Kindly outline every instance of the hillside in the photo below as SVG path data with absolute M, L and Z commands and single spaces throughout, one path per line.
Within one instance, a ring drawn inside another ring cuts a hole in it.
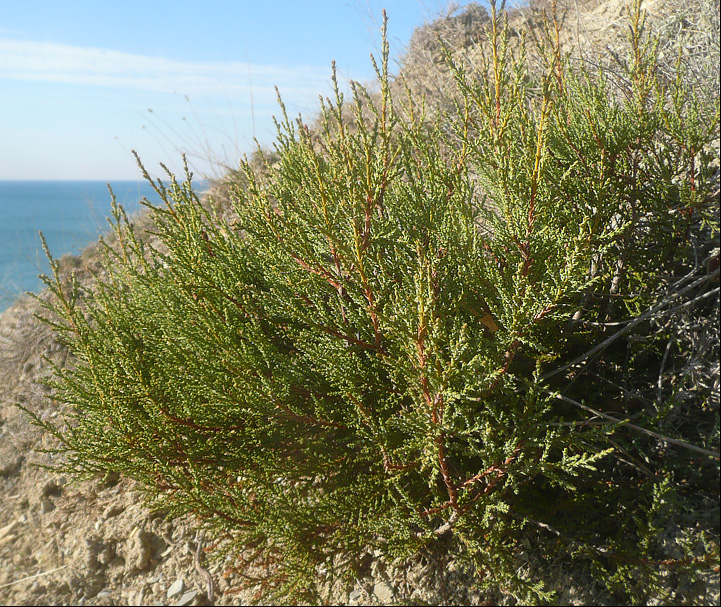
M 61 368 L 69 363 L 69 352 L 51 328 L 36 318 L 52 295 L 46 291 L 37 298 L 23 297 L 0 316 L 0 603 L 17 605 L 48 604 L 122 605 L 129 604 L 237 605 L 264 599 L 261 589 L 237 591 L 251 572 L 228 560 L 209 561 L 213 540 L 205 537 L 193 518 L 172 519 L 167 512 L 148 510 L 134 482 L 111 473 L 77 483 L 40 466 L 55 466 L 62 456 L 41 451 L 57 445 L 53 436 L 32 424 L 17 403 L 49 423 L 63 416 L 52 389 L 42 383 L 51 376 L 53 364 Z M 719 604 L 719 526 L 718 461 L 708 457 L 708 451 L 718 450 L 719 372 L 718 279 L 718 232 L 699 230 L 694 252 L 698 257 L 693 275 L 705 291 L 694 291 L 693 297 L 704 298 L 695 315 L 682 315 L 696 304 L 681 303 L 679 315 L 667 317 L 668 341 L 689 354 L 679 358 L 672 378 L 657 374 L 658 391 L 675 389 L 687 412 L 703 404 L 705 420 L 716 417 L 716 430 L 704 430 L 712 441 L 705 453 L 698 456 L 697 476 L 689 480 L 679 471 L 679 484 L 698 483 L 669 528 L 659 529 L 654 540 L 661 555 L 653 562 L 624 563 L 625 568 L 638 569 L 637 585 L 643 586 L 648 568 L 662 581 L 658 595 L 647 597 L 649 604 Z M 336 588 L 339 599 L 347 604 L 515 604 L 503 587 L 481 592 L 475 588 L 467 570 L 435 561 L 428 554 L 388 567 L 372 553 L 361 555 L 364 573 L 353 587 Z M 719 6 L 715 0 L 650 0 L 644 4 L 651 25 L 660 33 L 660 76 L 672 79 L 675 60 L 681 52 L 692 66 L 687 78 L 718 101 Z M 427 95 L 429 116 L 454 111 L 447 95 L 454 79 L 442 62 L 437 34 L 445 40 L 456 60 L 472 66 L 483 63 L 483 44 L 475 44 L 489 16 L 477 7 L 450 14 L 417 30 L 402 61 L 396 88 L 404 77 L 409 87 Z M 627 25 L 627 9 L 624 0 L 572 0 L 558 3 L 566 9 L 562 41 L 576 64 L 614 71 Z M 580 559 L 573 562 L 557 553 L 539 556 L 530 549 L 519 568 L 543 578 L 559 604 L 616 604 L 618 598 L 594 578 L 593 567 Z M 61 259 L 62 276 L 75 272 L 81 282 L 90 283 L 93 273 L 103 273 L 99 245 L 93 245 L 78 257 Z M 512 46 L 523 28 L 542 26 L 541 13 L 551 2 L 531 0 L 530 7 L 511 12 Z M 217 186 L 212 199 L 228 214 L 224 201 L 235 177 L 231 175 Z M 718 223 L 718 138 L 709 153 L 715 156 L 715 216 Z M 629 455 L 626 464 L 642 475 L 651 475 L 645 464 Z M 139 233 L 150 227 L 147 215 L 134 219 Z M 529 63 L 541 69 L 541 60 L 529 44 Z M 675 458 L 678 452 L 661 446 L 656 453 Z M 144 234 L 143 238 L 157 244 L 157 236 Z M 629 412 L 629 401 L 618 412 Z M 664 363 L 674 358 L 660 354 Z M 656 376 L 649 385 L 656 390 Z

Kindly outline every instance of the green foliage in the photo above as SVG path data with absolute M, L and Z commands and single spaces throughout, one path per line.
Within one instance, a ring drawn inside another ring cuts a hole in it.
M 587 560 L 631 597 L 628 571 L 598 559 L 600 543 L 619 554 L 637 549 L 639 558 L 653 559 L 651 532 L 659 525 L 658 508 L 671 490 L 659 476 L 618 480 L 612 438 L 616 425 L 585 424 L 553 395 L 575 381 L 556 371 L 602 336 L 601 321 L 622 321 L 659 302 L 658 277 L 676 270 L 702 215 L 714 205 L 708 143 L 718 136 L 718 119 L 678 83 L 662 86 L 654 77 L 654 49 L 638 11 L 631 22 L 631 60 L 624 91 L 608 75 L 569 70 L 551 21 L 542 47 L 548 68 L 539 81 L 526 69 L 524 48 L 512 48 L 502 17 L 493 9 L 488 62 L 475 72 L 447 53 L 457 87 L 453 111 L 428 126 L 422 103 L 410 93 L 402 104 L 390 94 L 387 42 L 377 70 L 381 93 L 373 95 L 354 83 L 350 104 L 336 86 L 334 99 L 324 100 L 318 132 L 282 112 L 273 162 L 260 155 L 261 168 L 245 160 L 232 188 L 233 220 L 221 219 L 211 201 L 199 200 L 190 181 L 154 184 L 165 205 L 152 209 L 155 244 L 135 233 L 120 207 L 114 204 L 114 239 L 104 243 L 104 273 L 90 286 L 63 279 L 54 261 L 48 319 L 72 348 L 74 366 L 57 370 L 56 399 L 68 405 L 65 428 L 49 427 L 61 441 L 68 471 L 84 476 L 111 469 L 139 480 L 154 503 L 176 515 L 194 513 L 238 562 L 264 565 L 249 583 L 288 601 L 326 601 L 335 581 L 351 582 L 361 573 L 360 555 L 374 551 L 387 561 L 433 550 L 471 564 L 480 588 L 502 588 L 524 601 L 551 600 L 542 583 L 518 569 L 526 541 L 550 529 L 567 554 Z M 640 514 L 613 513 L 616 529 L 606 521 L 614 502 L 628 505 L 632 486 Z M 593 406 L 600 388 L 589 381 L 584 396 Z

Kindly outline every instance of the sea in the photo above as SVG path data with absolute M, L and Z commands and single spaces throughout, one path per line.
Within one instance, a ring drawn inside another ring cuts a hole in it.
M 44 286 L 38 275 L 50 273 L 49 264 L 41 244 L 39 233 L 43 234 L 53 257 L 58 258 L 65 254 L 78 254 L 88 245 L 110 230 L 107 219 L 111 214 L 111 196 L 106 181 L 0 181 L 0 314 L 25 292 L 39 292 Z M 118 201 L 130 215 L 141 209 L 140 200 L 144 197 L 154 204 L 161 201 L 147 181 L 114 181 L 109 183 Z

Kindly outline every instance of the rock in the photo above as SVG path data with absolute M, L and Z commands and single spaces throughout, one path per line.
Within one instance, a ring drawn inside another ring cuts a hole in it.
M 168 589 L 166 595 L 168 599 L 172 597 L 182 593 L 185 587 L 183 578 L 178 578 Z
M 90 537 L 85 540 L 85 547 L 84 554 L 85 566 L 89 571 L 94 572 L 100 568 L 100 564 L 98 560 L 98 555 L 101 550 L 102 545 L 98 539 L 94 537 Z
M 125 510 L 125 506 L 121 505 L 109 505 L 106 509 L 101 516 L 102 519 L 106 520 L 114 517 L 120 514 Z
M 157 558 L 160 559 L 164 558 L 172 553 L 174 549 L 174 545 L 169 545 L 168 547 L 161 551 L 157 554 Z
M 45 514 L 55 509 L 55 505 L 52 499 L 46 496 L 45 496 L 40 499 L 40 509 L 41 513 Z
M 361 600 L 364 594 L 362 590 L 361 590 L 357 588 L 350 592 L 348 599 L 349 598 L 349 603 L 355 603 Z
M 129 599 L 129 604 L 134 605 L 143 605 L 143 603 L 145 592 L 145 585 L 139 591 L 130 594 Z
M 40 492 L 39 503 L 41 513 L 45 514 L 55 509 L 55 505 L 52 499 L 61 495 L 62 493 L 62 486 L 65 480 L 61 478 L 55 479 L 51 479 L 43 485 Z
M 106 544 L 96 537 L 90 537 L 85 540 L 85 564 L 88 570 L 92 572 L 99 570 L 103 566 L 108 565 L 116 556 L 114 545 Z
M 147 568 L 150 562 L 152 554 L 152 534 L 140 528 L 136 528 L 131 534 L 127 544 L 125 559 L 126 563 L 126 569 L 128 572 L 141 571 Z
M 42 491 L 43 497 L 58 497 L 63 491 L 64 479 L 55 479 L 53 478 L 43 485 Z
M 196 589 L 192 591 L 189 591 L 184 593 L 181 597 L 174 605 L 177 606 L 185 606 L 191 604 L 195 598 L 199 593 Z
M 32 585 L 29 591 L 32 594 L 41 594 L 46 591 L 46 587 L 41 584 L 40 583 L 40 582 L 36 580 Z
M 113 545 L 109 544 L 105 544 L 102 548 L 97 557 L 98 562 L 103 565 L 107 566 L 112 562 L 116 555 L 116 553 Z
M 373 593 L 380 603 L 384 605 L 393 603 L 394 592 L 392 588 L 388 583 L 382 581 L 375 584 L 373 589 Z
M 1 528 L 0 529 L 0 539 L 1 539 L 13 532 L 18 525 L 20 521 L 16 520 Z
M 25 460 L 25 455 L 21 454 L 10 458 L 4 462 L 0 462 L 0 478 L 13 476 L 14 475 L 19 474 L 23 463 Z

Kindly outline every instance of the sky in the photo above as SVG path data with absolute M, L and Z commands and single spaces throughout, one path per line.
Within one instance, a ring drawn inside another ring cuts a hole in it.
M 152 176 L 165 176 L 158 163 L 164 163 L 174 172 L 182 172 L 181 154 L 185 152 L 196 176 L 220 176 L 224 166 L 236 167 L 239 157 L 254 150 L 253 137 L 270 146 L 276 133 L 271 117 L 279 113 L 274 85 L 278 87 L 291 116 L 312 117 L 319 105 L 318 95 L 330 96 L 331 61 L 336 60 L 339 79 L 345 88 L 349 79 L 371 83 L 374 73 L 368 54 L 379 55 L 381 13 L 387 9 L 391 61 L 399 59 L 415 28 L 449 9 L 445 0 L 136 0 L 118 2 L 67 0 L 0 0 L 0 180 L 120 180 L 141 178 L 131 151 L 136 150 Z M 455 1 L 460 8 L 471 1 Z

